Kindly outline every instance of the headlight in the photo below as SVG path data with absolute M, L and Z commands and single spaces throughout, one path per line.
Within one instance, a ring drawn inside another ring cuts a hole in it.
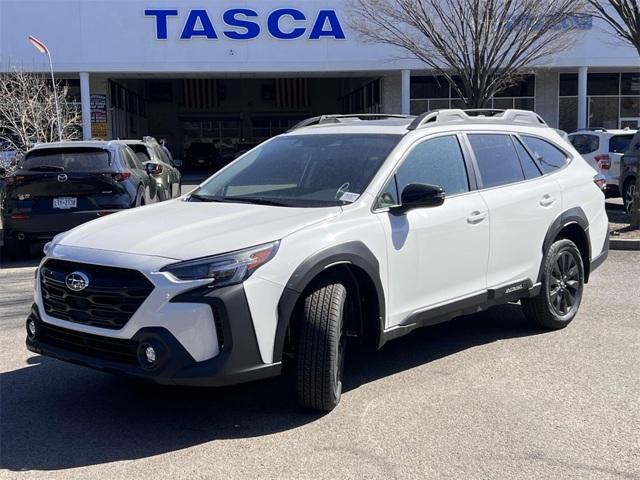
M 161 270 L 169 273 L 181 280 L 212 279 L 212 286 L 218 287 L 240 283 L 247 279 L 254 271 L 274 257 L 278 249 L 279 241 L 269 243 L 234 252 L 177 263 L 165 267 Z

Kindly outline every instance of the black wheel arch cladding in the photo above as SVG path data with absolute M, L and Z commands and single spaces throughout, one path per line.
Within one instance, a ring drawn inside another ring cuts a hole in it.
M 357 266 L 367 274 L 375 288 L 378 304 L 378 328 L 384 331 L 385 300 L 383 287 L 380 278 L 380 269 L 378 260 L 365 244 L 359 241 L 353 241 L 329 247 L 308 257 L 297 267 L 291 276 L 279 300 L 277 310 L 278 316 L 276 331 L 273 358 L 274 362 L 280 361 L 282 357 L 288 329 L 295 308 L 305 290 L 312 281 L 326 269 L 340 264 Z
M 542 252 L 543 258 L 538 275 L 537 281 L 540 282 L 542 278 L 544 263 L 544 257 L 546 253 L 562 231 L 567 228 L 571 228 L 572 225 L 579 228 L 582 245 L 578 244 L 577 246 L 583 258 L 583 263 L 585 275 L 585 283 L 588 282 L 590 270 L 591 250 L 592 248 L 588 232 L 589 224 L 586 214 L 580 207 L 574 207 L 562 213 L 556 218 L 547 231 L 542 247 Z M 567 239 L 572 240 L 572 238 Z

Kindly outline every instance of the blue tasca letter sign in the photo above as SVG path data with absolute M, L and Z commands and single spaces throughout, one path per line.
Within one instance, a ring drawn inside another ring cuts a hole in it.
M 261 27 L 259 21 L 259 14 L 254 10 L 246 8 L 235 8 L 224 11 L 219 20 L 219 24 L 215 23 L 207 10 L 201 9 L 190 10 L 183 16 L 175 9 L 148 9 L 143 12 L 145 16 L 154 18 L 156 39 L 165 41 L 169 36 L 169 25 L 171 17 L 178 17 L 179 32 L 177 37 L 184 40 L 199 38 L 218 40 L 220 35 L 231 40 L 250 40 L 259 37 L 261 33 Z M 294 8 L 280 8 L 270 12 L 265 17 L 267 30 L 270 36 L 277 39 L 290 40 L 305 38 L 312 40 L 318 40 L 324 38 L 345 40 L 345 34 L 338 16 L 335 10 L 320 10 L 312 18 L 308 18 L 303 12 Z M 216 30 L 217 25 L 221 31 Z

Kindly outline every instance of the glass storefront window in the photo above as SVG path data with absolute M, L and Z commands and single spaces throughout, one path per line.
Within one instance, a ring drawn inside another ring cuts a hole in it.
M 618 127 L 619 112 L 618 111 L 618 98 L 602 97 L 589 97 L 589 128 L 600 127 L 608 129 L 614 129 Z
M 577 128 L 577 106 L 578 102 L 576 97 L 559 98 L 559 128 L 564 131 L 569 132 L 574 132 Z
M 466 106 L 453 87 L 452 89 L 443 76 L 411 76 L 411 114 L 416 115 L 429 111 L 452 108 L 466 109 Z M 488 103 L 487 108 L 504 109 L 517 108 L 521 109 L 534 110 L 535 102 L 535 75 L 527 75 L 517 84 L 499 93 Z M 459 85 L 459 80 L 455 79 Z
M 568 96 L 578 96 L 578 75 L 571 73 L 569 74 L 560 74 L 559 85 L 559 94 L 561 97 Z
M 640 95 L 640 73 L 623 73 L 621 79 L 621 95 Z
M 640 96 L 626 96 L 628 97 L 621 97 L 620 114 L 621 117 L 640 117 Z
M 619 95 L 619 83 L 620 73 L 589 73 L 587 79 L 587 94 L 590 96 L 598 96 L 611 95 L 615 96 Z
M 449 84 L 443 77 L 427 76 L 411 76 L 411 98 L 449 98 Z

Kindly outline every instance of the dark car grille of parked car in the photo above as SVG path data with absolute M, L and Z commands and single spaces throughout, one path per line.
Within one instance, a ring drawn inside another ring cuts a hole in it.
M 134 270 L 85 264 L 54 259 L 50 259 L 42 266 L 40 274 L 43 305 L 46 313 L 55 318 L 108 329 L 119 329 L 123 327 L 153 290 L 153 285 L 142 273 Z M 76 278 L 82 273 L 88 281 L 84 288 L 70 288 L 70 279 Z
M 39 323 L 39 339 L 52 346 L 106 360 L 134 365 L 138 365 L 138 359 L 137 355 L 138 343 L 131 340 L 125 340 L 83 333 L 62 328 L 41 322 Z

